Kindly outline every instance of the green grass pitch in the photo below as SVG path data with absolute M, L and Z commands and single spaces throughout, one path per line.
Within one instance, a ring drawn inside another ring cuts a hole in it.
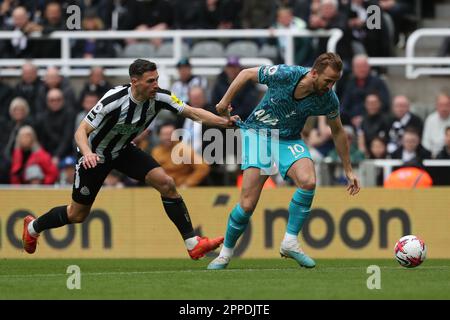
M 194 262 L 188 259 L 43 259 L 28 258 L 26 259 L 0 259 L 0 300 L 9 299 L 185 299 L 193 300 L 240 299 L 296 300 L 301 299 L 450 299 L 450 260 L 427 260 L 419 267 L 412 269 L 402 268 L 394 259 L 382 260 L 317 260 L 317 267 L 313 269 L 298 268 L 294 261 L 283 259 L 233 259 L 228 270 L 218 271 L 205 270 L 210 258 Z M 66 273 L 68 265 L 78 265 L 81 271 L 81 289 L 68 290 L 66 284 L 71 274 Z M 381 272 L 381 289 L 367 289 L 367 280 L 372 274 L 366 273 L 369 265 L 379 265 Z

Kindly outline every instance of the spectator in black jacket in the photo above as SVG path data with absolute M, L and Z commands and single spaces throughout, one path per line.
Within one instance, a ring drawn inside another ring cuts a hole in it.
M 240 116 L 243 121 L 248 117 L 259 102 L 259 93 L 254 83 L 248 81 L 235 97 L 231 103 L 231 104 L 234 109 L 234 113 Z M 231 83 L 238 75 L 242 68 L 238 57 L 230 56 L 228 60 L 223 72 L 218 76 L 213 87 L 211 101 L 214 106 L 221 100 Z
M 36 129 L 39 139 L 42 143 L 42 145 L 52 156 L 52 161 L 56 166 L 62 158 L 68 155 L 72 155 L 73 150 L 72 145 L 74 126 L 74 122 L 75 116 L 72 110 L 65 105 L 63 93 L 60 89 L 51 89 L 47 95 L 47 110 L 37 119 Z
M 388 144 L 387 149 L 389 154 L 393 152 L 400 146 L 403 134 L 406 127 L 412 127 L 416 128 L 420 137 L 422 134 L 423 126 L 423 122 L 421 118 L 414 114 L 410 110 L 410 101 L 405 95 L 399 95 L 394 97 L 392 104 L 392 108 L 393 118 L 392 118 L 388 135 Z
M 420 138 L 419 133 L 416 128 L 409 127 L 405 129 L 404 134 L 402 138 L 402 143 L 400 147 L 394 152 L 390 155 L 392 159 L 400 159 L 404 161 L 405 165 L 418 166 L 422 166 L 422 161 L 425 159 L 431 159 L 431 153 L 423 147 L 420 143 Z
M 371 69 L 366 55 L 356 55 L 352 61 L 352 75 L 346 85 L 342 100 L 342 104 L 343 122 L 350 122 L 357 127 L 354 123 L 356 117 L 361 117 L 364 113 L 364 103 L 366 96 L 370 93 L 375 93 L 380 97 L 382 105 L 380 109 L 384 112 L 389 112 L 390 106 L 390 93 L 384 81 L 377 76 L 371 74 Z
M 37 71 L 37 67 L 30 62 L 26 62 L 22 67 L 21 80 L 17 84 L 15 88 L 15 95 L 22 97 L 27 101 L 30 109 L 30 117 L 35 120 L 38 113 L 44 110 L 38 110 L 39 104 L 37 103 L 39 91 L 44 91 L 44 84 L 38 76 Z
M 365 100 L 365 107 L 366 113 L 363 117 L 360 127 L 356 126 L 358 128 L 362 129 L 364 134 L 365 148 L 370 150 L 370 145 L 373 138 L 378 137 L 385 139 L 387 135 L 389 129 L 390 117 L 382 112 L 381 107 L 381 102 L 379 96 L 375 94 L 369 94 Z
M 445 132 L 445 144 L 443 148 L 440 153 L 439 152 L 436 158 L 439 159 L 450 159 L 450 127 L 446 127 Z

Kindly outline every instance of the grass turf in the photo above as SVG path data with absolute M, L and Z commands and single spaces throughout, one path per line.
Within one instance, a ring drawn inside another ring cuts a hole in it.
M 184 259 L 51 259 L 45 260 L 33 259 L 0 259 L 0 299 L 176 299 L 197 299 L 201 300 L 230 299 L 266 299 L 270 300 L 313 299 L 450 299 L 450 260 L 428 260 L 414 270 L 401 267 L 395 260 L 317 260 L 317 267 L 313 269 L 298 268 L 294 261 L 282 259 L 233 259 L 228 270 L 216 271 L 205 270 L 210 259 L 195 261 Z M 68 265 L 78 265 L 81 270 L 81 290 L 70 290 L 65 286 L 70 274 L 66 273 Z M 381 269 L 381 289 L 369 290 L 366 285 L 367 280 L 371 275 L 366 272 L 369 265 L 378 265 Z

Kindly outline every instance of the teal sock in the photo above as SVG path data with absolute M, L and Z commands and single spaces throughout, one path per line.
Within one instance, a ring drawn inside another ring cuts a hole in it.
M 225 235 L 224 246 L 228 248 L 234 248 L 235 245 L 238 239 L 244 232 L 248 224 L 250 218 L 253 212 L 247 213 L 241 208 L 240 204 L 237 204 L 233 209 L 229 216 L 226 233 Z
M 294 194 L 289 206 L 289 215 L 287 227 L 286 233 L 297 236 L 301 229 L 311 210 L 311 206 L 314 195 L 314 190 L 305 190 L 298 188 Z

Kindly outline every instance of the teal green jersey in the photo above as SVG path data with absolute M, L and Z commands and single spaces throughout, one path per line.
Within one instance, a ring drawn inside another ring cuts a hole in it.
M 339 101 L 334 91 L 331 90 L 322 95 L 311 94 L 304 98 L 297 100 L 294 96 L 295 89 L 300 81 L 310 70 L 300 66 L 276 65 L 273 66 L 260 66 L 258 74 L 258 79 L 259 83 L 267 85 L 268 89 L 261 101 L 255 108 L 252 113 L 245 122 L 240 122 L 238 125 L 243 128 L 250 129 L 278 129 L 279 137 L 285 139 L 298 139 L 308 117 L 311 116 L 326 115 L 328 119 L 333 119 L 339 116 Z

